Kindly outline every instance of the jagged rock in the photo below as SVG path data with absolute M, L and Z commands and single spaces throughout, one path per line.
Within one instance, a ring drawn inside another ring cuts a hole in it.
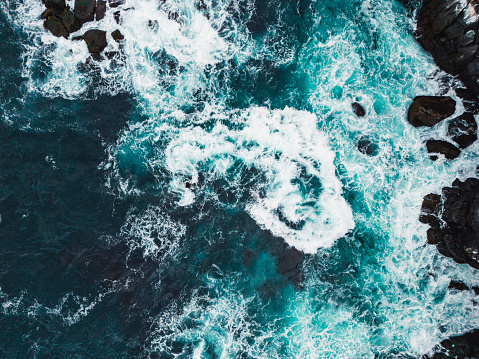
M 364 109 L 358 102 L 354 102 L 353 104 L 352 102 L 352 107 L 353 111 L 358 117 L 362 117 L 366 114 Z
M 477 140 L 477 124 L 474 117 L 471 113 L 466 112 L 466 113 L 451 120 L 448 125 L 448 135 L 463 149 L 467 147 Z
M 430 357 L 426 356 L 425 358 L 430 359 L 442 359 L 451 358 L 464 359 L 468 358 L 473 359 L 479 357 L 479 330 L 473 330 L 473 331 L 460 336 L 452 337 L 441 342 L 441 350 Z
M 121 22 L 121 15 L 120 11 L 117 11 L 113 13 L 114 17 L 114 18 L 117 24 L 120 24 Z
M 415 127 L 427 126 L 431 127 L 450 116 L 455 112 L 456 103 L 451 97 L 427 96 L 417 96 L 413 101 L 409 108 L 407 116 L 409 123 Z
M 65 0 L 43 0 L 43 2 L 47 8 L 53 9 L 53 8 L 61 10 L 63 10 L 66 6 Z
M 41 18 L 45 20 L 52 16 L 56 16 L 56 17 L 60 18 L 62 14 L 62 10 L 61 10 L 54 8 L 48 8 L 42 13 Z
M 430 224 L 434 228 L 439 228 L 439 222 L 438 218 L 441 206 L 441 196 L 436 194 L 431 193 L 424 197 L 421 210 L 421 214 L 419 218 L 419 221 L 426 224 Z
M 61 21 L 65 28 L 69 33 L 72 33 L 78 31 L 81 27 L 81 23 L 79 19 L 75 17 L 75 16 L 69 9 L 65 8 L 61 16 Z
M 429 140 L 426 142 L 426 146 L 429 153 L 440 153 L 444 155 L 449 160 L 457 158 L 460 155 L 461 151 L 456 147 L 450 143 L 445 141 L 439 140 Z
M 46 19 L 44 23 L 44 27 L 50 31 L 54 36 L 68 38 L 68 32 L 59 18 L 55 16 L 51 16 Z
M 95 13 L 95 17 L 97 21 L 98 21 L 104 18 L 106 11 L 106 1 L 104 0 L 98 0 L 96 6 Z
M 75 16 L 83 23 L 94 20 L 94 17 L 96 1 L 94 0 L 75 0 L 75 4 L 74 11 Z
M 360 152 L 367 155 L 372 156 L 376 155 L 378 151 L 378 146 L 371 141 L 367 138 L 366 137 L 362 137 L 358 142 L 357 149 L 358 147 L 359 152 Z
M 476 32 L 479 27 L 478 5 L 476 0 L 425 0 L 417 16 L 417 29 L 414 33 L 418 41 L 426 51 L 430 52 L 438 66 L 445 71 L 457 76 L 476 97 L 479 95 L 479 79 L 470 75 L 479 75 L 479 57 Z
M 451 281 L 448 286 L 448 289 L 454 289 L 459 291 L 463 291 L 468 290 L 470 289 L 462 282 L 456 281 Z
M 462 46 L 466 46 L 474 42 L 475 38 L 475 31 L 471 30 L 467 31 L 463 38 L 462 42 Z
M 114 31 L 111 34 L 112 38 L 117 42 L 123 41 L 124 37 L 118 29 Z
M 479 270 L 479 179 L 470 178 L 463 182 L 457 179 L 453 182 L 452 187 L 445 187 L 442 191 L 442 198 L 445 200 L 438 210 L 433 205 L 434 211 L 433 215 L 439 217 L 443 224 L 439 227 L 429 229 L 427 235 L 429 244 L 435 244 L 439 252 L 445 256 L 450 257 L 459 263 L 466 263 Z
M 83 35 L 83 39 L 84 39 L 88 47 L 89 52 L 93 54 L 94 53 L 100 53 L 107 45 L 106 36 L 106 32 L 101 30 L 89 30 Z

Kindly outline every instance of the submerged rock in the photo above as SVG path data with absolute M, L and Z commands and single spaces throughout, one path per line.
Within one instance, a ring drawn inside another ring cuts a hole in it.
M 457 147 L 450 143 L 445 141 L 439 140 L 429 140 L 426 142 L 426 146 L 429 153 L 439 153 L 444 155 L 446 159 L 450 159 L 449 160 L 457 158 L 460 154 L 461 152 Z M 435 159 L 434 157 L 433 160 Z
M 378 146 L 372 142 L 372 141 L 365 137 L 362 137 L 358 142 L 357 147 L 359 151 L 360 152 L 366 155 L 370 156 L 374 156 L 377 154 L 378 150 Z
M 440 201 L 438 195 L 430 194 L 424 198 L 422 213 L 420 218 L 421 222 L 431 224 L 432 228 L 428 230 L 428 243 L 436 245 L 439 252 L 445 256 L 449 257 L 460 263 L 466 263 L 479 270 L 479 179 L 470 178 L 463 182 L 457 179 L 453 182 L 452 187 L 447 187 L 443 188 L 442 195 L 443 202 Z M 437 217 L 433 221 L 431 217 Z M 441 226 L 437 225 L 440 221 Z
M 471 113 L 467 113 L 467 112 L 462 115 L 451 120 L 448 125 L 448 135 L 463 149 L 469 146 L 477 140 L 477 124 L 474 117 Z
M 106 36 L 106 32 L 101 30 L 88 30 L 83 36 L 83 38 L 87 45 L 90 53 L 99 53 L 104 50 L 104 49 L 107 45 Z
M 408 122 L 415 127 L 427 126 L 431 127 L 448 117 L 454 114 L 456 105 L 455 101 L 451 97 L 428 96 L 417 96 L 409 108 L 407 116 Z
M 69 34 L 62 22 L 58 17 L 54 16 L 50 16 L 45 20 L 44 25 L 44 27 L 50 31 L 54 36 L 68 38 Z
M 364 108 L 358 102 L 354 102 L 353 104 L 352 102 L 352 106 L 353 112 L 359 117 L 361 117 L 365 116 L 366 113 Z
M 77 18 L 83 23 L 94 20 L 95 9 L 96 1 L 94 0 L 75 0 L 74 13 Z

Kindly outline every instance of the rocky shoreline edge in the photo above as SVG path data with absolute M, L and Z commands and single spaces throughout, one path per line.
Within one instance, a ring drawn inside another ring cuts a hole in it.
M 444 96 L 420 96 L 415 98 L 409 109 L 407 117 L 409 123 L 415 127 L 431 127 L 446 119 L 447 123 L 447 135 L 450 141 L 431 139 L 426 142 L 426 147 L 432 160 L 436 160 L 439 156 L 443 156 L 448 160 L 453 160 L 458 157 L 463 149 L 469 146 L 477 140 L 477 124 L 474 116 L 479 112 L 479 1 L 475 0 L 423 0 L 422 5 L 417 15 L 417 28 L 414 35 L 423 48 L 430 53 L 440 68 L 460 80 L 466 87 L 455 89 L 457 96 L 463 100 L 465 112 L 459 116 L 449 119 L 455 112 L 456 103 L 452 98 Z M 430 193 L 424 197 L 421 209 L 420 221 L 430 226 L 427 232 L 427 243 L 436 246 L 439 253 L 452 259 L 458 263 L 467 264 L 479 270 L 479 179 L 469 178 L 463 181 L 456 179 L 450 187 L 444 187 L 441 194 Z M 460 358 L 479 358 L 479 329 L 471 332 L 444 340 L 434 355 L 423 357 L 429 359 Z M 452 290 L 472 290 L 479 296 L 479 288 L 469 288 L 464 283 L 452 281 L 448 288 Z

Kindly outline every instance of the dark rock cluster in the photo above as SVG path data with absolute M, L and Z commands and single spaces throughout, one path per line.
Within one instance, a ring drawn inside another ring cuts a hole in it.
M 426 142 L 426 147 L 431 156 L 431 160 L 435 160 L 439 157 L 435 154 L 442 154 L 446 159 L 451 160 L 456 158 L 460 155 L 461 150 L 469 146 L 477 140 L 477 124 L 473 115 L 471 112 L 466 112 L 461 115 L 449 120 L 447 135 L 455 144 L 444 140 L 430 139 Z M 446 119 L 454 114 L 456 107 L 456 103 L 452 98 L 445 96 L 419 96 L 415 98 L 408 111 L 407 118 L 409 123 L 415 127 L 431 127 Z
M 423 5 L 418 14 L 415 36 L 424 49 L 432 55 L 436 63 L 445 71 L 458 77 L 475 96 L 479 96 L 479 39 L 477 32 L 479 25 L 479 2 L 475 0 L 424 0 Z
M 479 330 L 473 330 L 473 331 L 460 336 L 456 336 L 445 340 L 441 343 L 442 349 L 441 351 L 436 353 L 432 356 L 424 357 L 427 359 L 442 359 L 451 358 L 464 359 L 468 358 L 473 359 L 479 357 Z
M 479 269 L 479 180 L 474 178 L 470 178 L 462 182 L 457 179 L 453 182 L 452 186 L 443 188 L 442 195 L 433 194 L 429 194 L 424 197 L 422 208 L 422 212 L 419 220 L 423 223 L 429 224 L 431 227 L 427 232 L 427 239 L 429 244 L 435 245 L 440 253 L 455 260 L 457 263 L 466 263 L 475 268 Z
M 73 33 L 79 31 L 84 23 L 103 19 L 107 10 L 107 2 L 104 0 L 75 0 L 74 11 L 70 10 L 66 5 L 65 0 L 42 0 L 46 7 L 46 9 L 41 16 L 44 21 L 44 27 L 51 32 L 54 36 L 68 38 Z M 94 59 L 101 60 L 101 52 L 107 47 L 106 31 L 94 29 L 85 32 L 82 36 L 73 37 L 72 40 L 84 40 L 87 45 L 89 51 Z M 120 42 L 124 39 L 123 35 L 116 29 L 112 34 L 113 40 Z M 118 0 L 110 0 L 108 6 L 113 7 L 119 6 L 123 2 Z M 104 54 L 108 57 L 112 54 Z

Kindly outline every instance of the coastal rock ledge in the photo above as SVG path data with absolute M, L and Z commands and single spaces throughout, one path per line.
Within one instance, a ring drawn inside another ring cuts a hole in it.
M 479 94 L 479 37 L 477 33 L 479 26 L 479 1 L 475 0 L 424 0 L 423 5 L 418 14 L 415 35 L 422 47 L 432 55 L 436 63 L 445 71 L 458 77 L 477 98 Z
M 445 187 L 442 191 L 442 195 L 434 194 L 429 194 L 424 197 L 422 208 L 422 212 L 419 220 L 423 223 L 429 224 L 431 227 L 427 232 L 427 239 L 429 244 L 436 245 L 439 252 L 445 256 L 449 257 L 460 263 L 466 263 L 475 268 L 479 269 L 479 180 L 474 178 L 470 178 L 462 182 L 457 179 L 453 182 L 451 187 Z

